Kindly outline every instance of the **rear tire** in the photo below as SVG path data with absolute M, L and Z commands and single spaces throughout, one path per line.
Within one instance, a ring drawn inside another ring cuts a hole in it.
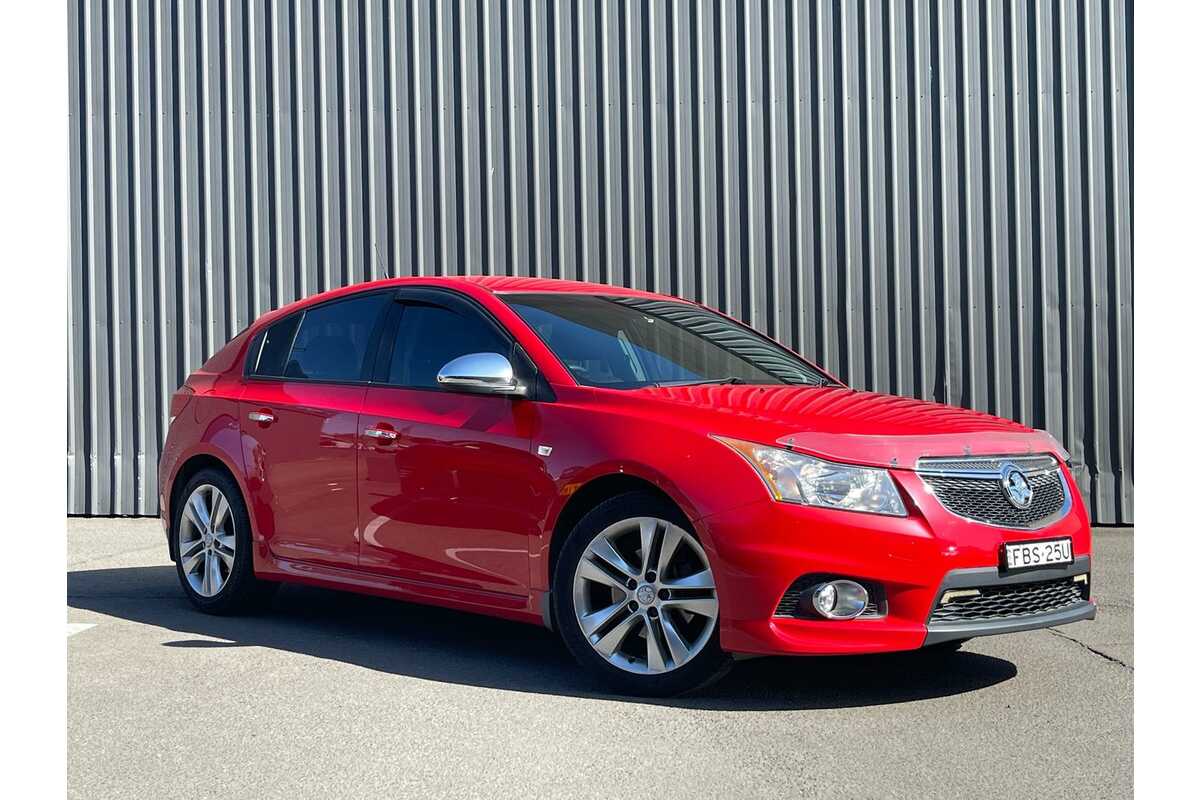
M 551 594 L 555 625 L 570 652 L 588 672 L 620 693 L 648 696 L 672 696 L 701 688 L 720 679 L 732 665 L 732 659 L 720 649 L 717 595 L 707 557 L 686 516 L 669 501 L 647 492 L 630 492 L 606 500 L 583 517 L 566 538 L 555 567 Z
M 239 613 L 260 607 L 272 594 L 276 584 L 259 580 L 254 576 L 250 518 L 239 488 L 229 473 L 215 469 L 203 469 L 191 478 L 180 493 L 173 514 L 171 534 L 178 578 L 186 596 L 193 606 L 206 613 L 221 615 Z

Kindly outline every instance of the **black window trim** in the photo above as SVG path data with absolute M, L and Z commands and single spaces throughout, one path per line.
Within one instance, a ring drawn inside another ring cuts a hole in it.
M 285 368 L 291 357 L 291 353 L 300 330 L 309 311 L 337 303 L 373 295 L 392 295 L 394 301 L 397 290 L 394 286 L 382 289 L 374 289 L 348 293 L 344 295 L 315 303 L 266 325 L 255 337 L 264 334 L 259 344 L 259 351 L 253 359 L 255 369 L 260 358 L 266 331 L 295 317 L 299 317 L 284 359 Z M 243 369 L 243 378 L 248 381 L 261 382 L 290 382 L 332 385 L 361 386 L 369 385 L 372 381 L 361 377 L 357 380 L 311 378 L 282 375 L 258 375 L 251 372 L 251 359 L 249 351 Z M 381 311 L 369 335 L 363 363 L 363 373 L 371 372 L 368 366 L 375 364 L 375 354 L 378 349 L 383 325 L 389 314 Z M 390 311 L 391 305 L 385 307 Z
M 377 319 L 364 354 L 364 373 L 367 377 L 352 381 L 252 374 L 250 370 L 251 359 L 249 349 L 243 367 L 243 380 L 258 382 L 290 382 L 352 386 L 364 386 L 445 393 L 461 393 L 454 389 L 410 386 L 390 383 L 380 378 L 381 360 L 386 355 L 382 368 L 390 367 L 390 358 L 406 301 L 414 300 L 444 307 L 456 313 L 462 312 L 453 305 L 458 304 L 465 310 L 473 311 L 509 345 L 509 358 L 518 374 L 530 383 L 530 394 L 523 399 L 541 402 L 552 402 L 556 399 L 552 389 L 534 360 L 527 353 L 514 334 L 485 307 L 473 298 L 460 291 L 446 287 L 419 284 L 395 286 L 350 293 L 313 304 L 268 324 L 254 334 L 256 338 L 262 334 L 253 362 L 257 366 L 267 330 L 296 316 L 300 317 L 292 336 L 284 362 L 289 362 L 292 348 L 308 311 L 327 305 L 372 294 L 391 294 L 393 301 Z M 384 336 L 390 332 L 394 335 L 385 345 Z
M 506 357 L 513 363 L 514 371 L 531 385 L 531 394 L 524 399 L 538 401 L 552 401 L 553 394 L 533 359 L 527 354 L 514 334 L 486 308 L 468 295 L 450 288 L 431 286 L 402 286 L 397 292 L 396 305 L 401 307 L 385 320 L 384 335 L 390 335 L 387 342 L 380 342 L 370 385 L 382 388 L 455 394 L 462 394 L 460 390 L 431 386 L 415 386 L 387 381 L 391 358 L 402 321 L 405 307 L 411 305 L 429 305 L 443 308 L 455 314 L 473 313 L 497 334 L 508 346 Z

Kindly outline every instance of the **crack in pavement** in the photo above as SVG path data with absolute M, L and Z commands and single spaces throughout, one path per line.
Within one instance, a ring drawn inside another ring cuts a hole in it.
M 1103 652 L 1054 628 L 1048 628 L 1047 632 L 1056 636 L 1074 643 L 1094 654 L 1106 660 L 1114 663 L 1132 672 L 1134 671 L 1134 667 L 1120 659 Z

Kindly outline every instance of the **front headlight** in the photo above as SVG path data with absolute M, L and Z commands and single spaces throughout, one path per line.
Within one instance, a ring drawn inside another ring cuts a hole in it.
M 906 508 L 893 481 L 886 470 L 854 466 L 826 461 L 783 449 L 714 435 L 714 438 L 738 452 L 755 468 L 777 500 L 801 503 L 814 506 L 906 517 Z

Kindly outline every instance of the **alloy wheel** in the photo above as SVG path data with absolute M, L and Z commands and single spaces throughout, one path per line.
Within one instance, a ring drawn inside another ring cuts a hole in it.
M 179 526 L 178 552 L 182 571 L 193 591 L 204 597 L 214 597 L 219 593 L 231 576 L 236 556 L 236 539 L 233 515 L 226 497 L 218 488 L 210 484 L 202 484 L 194 490 L 185 503 Z
M 711 569 L 700 543 L 678 525 L 656 517 L 636 517 L 617 522 L 594 536 L 576 566 L 573 588 L 574 609 L 579 627 L 595 651 L 615 667 L 636 674 L 661 674 L 680 668 L 702 651 L 714 632 L 718 613 L 718 602 Z

